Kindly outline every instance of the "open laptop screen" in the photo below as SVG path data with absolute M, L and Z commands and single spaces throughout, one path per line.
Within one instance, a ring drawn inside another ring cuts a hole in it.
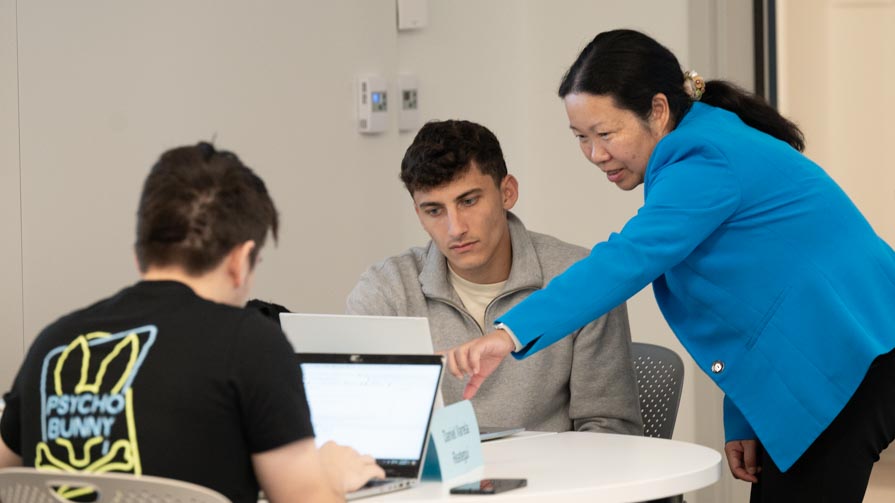
M 386 355 L 308 354 L 298 353 L 317 446 L 331 440 L 352 447 L 361 453 L 373 456 L 390 476 L 415 476 L 423 457 L 432 410 L 442 371 L 441 357 L 432 355 Z

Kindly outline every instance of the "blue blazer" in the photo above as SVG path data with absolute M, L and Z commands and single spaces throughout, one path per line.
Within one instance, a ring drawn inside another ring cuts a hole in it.
M 734 113 L 697 102 L 674 130 L 660 141 L 650 157 L 645 176 L 645 203 L 620 231 L 594 247 L 591 254 L 500 318 L 526 347 L 514 356 L 522 358 L 540 350 L 615 307 L 652 281 L 658 304 L 667 322 L 700 368 L 725 392 L 724 419 L 727 440 L 758 438 L 781 470 L 787 470 L 828 426 L 856 390 L 874 358 L 895 348 L 895 253 L 874 231 L 840 187 L 818 166 L 785 143 L 745 125 Z

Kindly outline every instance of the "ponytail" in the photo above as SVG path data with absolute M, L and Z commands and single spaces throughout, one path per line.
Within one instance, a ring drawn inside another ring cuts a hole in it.
M 762 98 L 743 89 L 730 82 L 721 80 L 712 80 L 705 83 L 705 89 L 701 97 L 701 102 L 733 112 L 746 124 L 787 143 L 800 152 L 805 149 L 805 140 L 803 134 L 796 124 L 785 118 Z

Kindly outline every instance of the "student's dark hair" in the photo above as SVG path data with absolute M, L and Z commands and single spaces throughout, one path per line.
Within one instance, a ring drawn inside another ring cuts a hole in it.
M 269 230 L 276 242 L 278 229 L 277 211 L 263 181 L 232 152 L 218 151 L 210 144 L 202 142 L 196 145 L 175 148 L 163 153 L 145 180 L 138 208 L 135 250 L 140 270 L 144 272 L 151 266 L 181 265 L 189 274 L 199 275 L 212 269 L 237 245 L 253 239 L 256 245 L 250 257 L 253 266 Z
M 692 101 L 685 91 L 683 72 L 677 59 L 667 48 L 645 34 L 631 30 L 621 29 L 600 33 L 584 49 L 562 79 L 558 93 L 561 98 L 574 93 L 611 96 L 619 107 L 630 110 L 644 120 L 650 115 L 652 97 L 662 92 L 668 99 L 674 128 L 690 109 Z M 705 90 L 701 98 L 702 102 L 734 112 L 748 125 L 783 141 L 800 151 L 804 150 L 804 136 L 796 125 L 781 115 L 762 98 L 746 91 L 727 81 L 713 80 L 705 82 Z
M 472 122 L 460 120 L 430 121 L 422 127 L 406 151 L 401 164 L 401 179 L 411 195 L 418 190 L 428 190 L 447 184 L 468 171 L 474 162 L 482 173 L 493 178 L 498 186 L 508 173 L 499 142 L 493 133 L 483 126 Z

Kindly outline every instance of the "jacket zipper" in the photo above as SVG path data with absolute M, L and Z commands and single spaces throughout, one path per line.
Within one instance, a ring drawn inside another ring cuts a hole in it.
M 437 298 L 433 297 L 433 299 L 443 303 L 455 309 L 468 319 L 472 321 L 474 325 L 478 328 L 481 336 L 485 335 L 484 329 L 478 323 L 467 310 L 448 299 L 444 298 Z M 487 312 L 495 302 L 511 295 L 527 290 L 538 290 L 531 287 L 523 287 L 502 293 L 489 302 L 484 311 L 487 319 Z

